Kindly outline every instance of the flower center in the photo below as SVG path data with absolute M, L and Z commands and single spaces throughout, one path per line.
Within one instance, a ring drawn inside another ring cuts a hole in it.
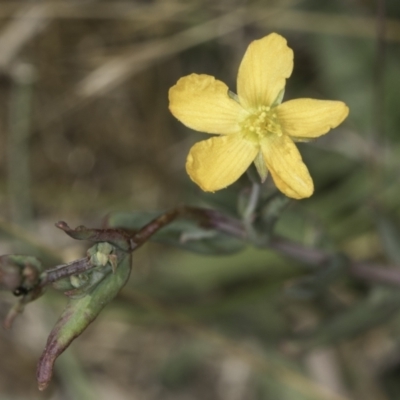
M 272 134 L 282 136 L 282 130 L 276 112 L 268 106 L 261 106 L 256 110 L 247 115 L 245 119 L 240 124 L 245 138 L 251 141 L 258 142 L 267 136 Z

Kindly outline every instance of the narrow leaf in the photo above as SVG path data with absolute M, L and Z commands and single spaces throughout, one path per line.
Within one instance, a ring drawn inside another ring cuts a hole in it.
M 51 379 L 55 362 L 57 358 L 70 344 L 75 338 L 79 336 L 98 315 L 101 311 L 118 293 L 128 280 L 131 268 L 131 257 L 127 254 L 118 265 L 115 273 L 109 273 L 90 293 L 83 297 L 78 299 L 70 299 L 64 311 L 49 336 L 47 342 L 45 349 L 39 361 L 37 371 L 37 378 L 39 390 L 44 390 L 48 385 Z

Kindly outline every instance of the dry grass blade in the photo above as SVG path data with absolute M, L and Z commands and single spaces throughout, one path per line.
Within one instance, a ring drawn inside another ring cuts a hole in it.
M 48 15 L 57 19 L 133 19 L 138 20 L 164 18 L 170 13 L 175 13 L 184 11 L 196 4 L 185 4 L 177 2 L 170 2 L 158 4 L 151 3 L 149 4 L 141 4 L 125 1 L 104 3 L 94 2 L 78 2 L 52 1 L 50 2 L 41 2 L 41 7 L 46 7 Z M 0 5 L 0 18 L 9 18 L 21 7 L 21 3 L 14 2 L 2 2 Z
M 239 9 L 191 28 L 167 38 L 154 41 L 145 45 L 140 49 L 131 54 L 127 54 L 113 59 L 104 64 L 87 76 L 77 87 L 75 91 L 79 98 L 83 99 L 105 94 L 112 89 L 137 73 L 147 68 L 155 62 L 161 59 L 183 51 L 200 44 L 235 31 L 248 24 L 258 20 L 271 17 L 283 12 L 282 7 L 263 14 L 249 13 L 244 9 Z
M 284 13 L 279 13 L 276 18 L 267 21 L 267 26 L 264 21 L 258 23 L 270 29 L 284 29 L 322 34 L 338 35 L 348 37 L 358 37 L 375 39 L 376 35 L 376 21 L 374 17 L 363 17 L 351 15 L 345 15 L 329 14 L 321 12 L 297 11 L 289 10 Z M 388 41 L 400 42 L 400 21 L 396 19 L 385 19 L 386 29 L 385 40 Z M 258 9 L 252 11 L 259 16 L 261 12 L 267 14 L 272 10 L 263 11 Z
M 46 5 L 36 5 L 32 7 L 24 7 L 19 10 L 14 17 L 15 19 L 8 24 L 0 35 L 0 68 L 5 69 L 10 66 L 10 65 L 24 45 L 45 28 L 46 24 L 49 22 L 48 9 Z
M 191 48 L 195 46 L 228 34 L 259 20 L 274 17 L 280 13 L 286 12 L 287 8 L 296 4 L 297 0 L 288 0 L 281 3 L 281 8 L 274 8 L 269 11 L 260 14 L 252 11 L 247 8 L 240 8 L 171 36 L 166 38 L 155 40 L 145 44 L 140 47 L 130 51 L 123 55 L 114 57 L 90 73 L 68 94 L 58 107 L 59 111 L 49 114 L 52 115 L 43 121 L 41 128 L 43 129 L 73 111 L 100 96 L 105 95 L 132 77 L 159 61 L 167 57 Z

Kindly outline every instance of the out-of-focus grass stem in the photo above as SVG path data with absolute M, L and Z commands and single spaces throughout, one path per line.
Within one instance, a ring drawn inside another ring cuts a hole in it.
M 311 380 L 307 377 L 296 371 L 284 366 L 278 365 L 272 358 L 270 361 L 262 354 L 252 351 L 237 341 L 220 334 L 213 330 L 201 325 L 186 315 L 178 313 L 162 304 L 153 298 L 140 291 L 130 290 L 129 293 L 125 291 L 119 296 L 129 302 L 133 302 L 142 306 L 147 310 L 154 312 L 185 331 L 211 344 L 230 355 L 234 355 L 256 370 L 271 376 L 282 384 L 294 390 L 301 395 L 308 399 L 329 400 L 350 400 L 349 398 L 340 394 L 333 392 L 329 389 Z
M 374 125 L 372 128 L 370 157 L 371 171 L 373 179 L 372 186 L 372 193 L 376 194 L 382 192 L 382 170 L 381 163 L 376 159 L 375 148 L 380 147 L 385 148 L 384 155 L 387 149 L 385 142 L 385 90 L 384 85 L 385 63 L 385 47 L 386 25 L 386 5 L 385 0 L 377 0 L 376 29 L 376 49 L 375 58 L 374 79 L 373 83 L 374 85 L 373 106 Z
M 10 105 L 8 141 L 7 145 L 8 163 L 8 194 L 12 221 L 16 224 L 21 225 L 29 224 L 31 222 L 33 213 L 30 186 L 31 181 L 29 155 L 29 140 L 31 125 L 31 116 L 33 85 L 35 80 L 35 73 L 33 68 L 30 64 L 19 63 L 15 69 L 15 71 L 11 76 L 13 80 Z
M 385 92 L 384 89 L 385 52 L 385 47 L 386 25 L 385 21 L 386 7 L 385 0 L 377 0 L 377 6 L 376 45 L 376 54 L 375 77 L 375 95 L 374 97 L 375 101 L 374 110 L 375 108 L 376 133 L 382 136 L 385 134 L 384 111 L 385 106 L 384 101 Z

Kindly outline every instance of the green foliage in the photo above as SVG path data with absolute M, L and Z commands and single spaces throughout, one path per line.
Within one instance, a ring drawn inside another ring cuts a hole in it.
M 0 258 L 0 286 L 19 297 L 4 323 L 8 326 L 29 302 L 40 297 L 45 316 L 57 311 L 60 296 L 43 289 L 49 285 L 68 296 L 68 304 L 52 331 L 41 364 L 39 379 L 43 388 L 48 383 L 55 358 L 78 336 L 76 351 L 88 374 L 87 387 L 118 387 L 116 397 L 229 399 L 228 390 L 221 386 L 223 367 L 232 358 L 245 364 L 250 371 L 242 384 L 243 398 L 285 400 L 355 398 L 369 400 L 398 398 L 400 332 L 399 263 L 400 258 L 399 205 L 400 114 L 398 110 L 400 56 L 398 51 L 400 3 L 396 1 L 376 2 L 325 2 L 310 0 L 304 2 L 267 4 L 256 0 L 239 4 L 226 2 L 125 2 L 98 1 L 82 4 L 32 4 L 51 10 L 46 16 L 51 22 L 24 40 L 8 40 L 7 31 L 19 38 L 26 30 L 8 30 L 8 24 L 19 23 L 25 3 L 1 5 L 5 41 L 2 56 L 2 132 L 3 170 L 13 170 L 2 180 L 4 215 L 11 216 L 14 223 L 23 222 L 19 229 L 1 219 L 2 249 L 16 254 Z M 228 83 L 234 93 L 237 67 L 248 43 L 274 30 L 286 36 L 295 53 L 295 65 L 284 100 L 302 97 L 343 100 L 350 106 L 350 116 L 339 129 L 299 148 L 316 186 L 313 198 L 291 203 L 276 193 L 269 177 L 256 197 L 252 189 L 261 182 L 254 166 L 235 184 L 217 193 L 201 193 L 184 173 L 185 157 L 191 144 L 205 137 L 178 124 L 168 112 L 167 89 L 183 74 L 208 73 Z M 40 318 L 34 310 L 10 336 L 3 335 L 1 374 L 7 382 L 22 382 L 29 373 L 25 368 L 31 348 L 21 344 L 21 325 L 27 343 L 34 346 Z M 149 238 L 158 244 L 135 243 L 135 234 L 162 212 L 180 204 L 194 204 L 214 210 L 235 221 L 230 232 L 194 219 L 176 218 Z M 47 224 L 60 216 L 100 226 L 100 218 L 109 212 L 107 229 L 73 229 L 59 224 L 72 238 L 92 241 L 88 253 L 68 242 L 49 241 Z M 310 353 L 329 348 L 338 358 L 321 361 L 317 369 L 326 372 L 333 390 L 314 385 L 320 377 L 307 363 Z M 66 394 L 75 381 L 61 367 L 63 359 L 56 361 L 56 392 L 65 397 L 85 398 L 78 394 Z M 376 6 L 386 4 L 386 34 L 382 49 L 376 36 Z M 13 76 L 21 59 L 35 67 L 37 78 L 24 83 Z M 111 305 L 91 333 L 79 336 L 109 301 Z M 3 397 L 32 398 L 32 392 L 7 396 L 9 385 L 0 386 Z M 55 268 L 78 250 L 85 258 Z M 117 295 L 129 276 L 131 254 L 134 272 L 121 295 Z M 21 108 L 16 90 L 29 95 Z M 139 342 L 140 332 L 146 340 L 156 331 L 160 335 L 152 341 Z M 18 134 L 30 134 L 18 150 Z M 49 250 L 43 243 L 52 243 L 56 251 Z M 333 394 L 344 386 L 346 395 Z M 146 248 L 133 254 L 133 246 Z M 9 67 L 3 60 L 11 53 Z M 35 24 L 39 17 L 25 19 Z M 25 175 L 16 173 L 24 165 Z
M 124 255 L 118 261 L 118 266 L 114 274 L 110 269 L 99 278 L 97 276 L 95 282 L 91 281 L 91 288 L 84 283 L 84 292 L 81 292 L 79 296 L 73 295 L 49 336 L 47 342 L 46 347 L 39 361 L 37 375 L 38 385 L 40 390 L 44 390 L 50 382 L 52 375 L 55 360 L 69 345 L 76 337 L 80 335 L 102 310 L 118 293 L 125 284 L 130 275 L 131 267 L 131 260 L 129 255 Z
M 231 254 L 243 250 L 245 245 L 242 241 L 215 230 L 202 228 L 195 221 L 185 220 L 177 220 L 167 226 L 153 236 L 151 240 L 202 254 L 221 254 Z M 107 223 L 110 227 L 123 228 L 135 231 L 151 221 L 154 218 L 160 214 L 160 212 L 142 212 L 141 211 L 126 213 L 114 213 L 108 216 Z

